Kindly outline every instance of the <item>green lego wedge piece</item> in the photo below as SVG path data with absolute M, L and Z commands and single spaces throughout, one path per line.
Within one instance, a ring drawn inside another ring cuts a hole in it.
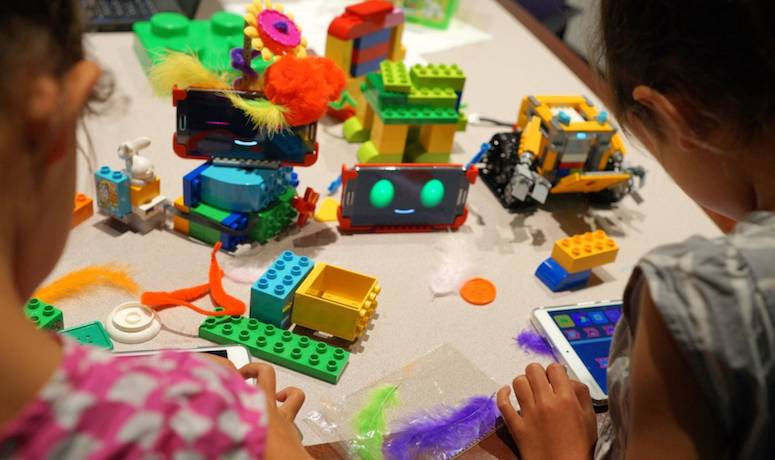
M 199 204 L 190 208 L 190 212 L 217 222 L 219 223 L 232 214 L 231 212 L 223 210 L 219 208 L 200 202 Z
M 230 49 L 243 46 L 244 34 L 244 20 L 241 16 L 226 12 L 217 12 L 208 20 L 191 20 L 178 13 L 162 12 L 153 15 L 149 21 L 134 22 L 133 28 L 135 35 L 135 51 L 140 61 L 146 68 L 156 63 L 169 51 L 192 53 L 198 56 L 205 67 L 216 72 L 231 71 Z M 263 66 L 262 59 L 254 59 L 253 63 Z
M 417 125 L 428 124 L 456 124 L 458 121 L 458 112 L 453 108 L 419 107 L 392 106 L 381 109 L 378 113 L 384 124 L 388 125 L 395 124 L 413 124 Z
M 440 64 L 436 64 L 420 65 L 418 64 L 411 67 L 410 75 L 413 85 L 417 87 L 427 88 L 444 87 L 453 89 L 455 91 L 462 91 L 465 83 L 465 76 L 461 69 L 455 64 L 450 65 Z
M 345 350 L 261 322 L 257 320 L 240 316 L 208 317 L 199 328 L 199 337 L 221 344 L 237 344 L 245 346 L 255 357 L 319 379 L 334 384 L 338 382 L 349 360 L 350 353 Z
M 256 224 L 250 232 L 249 237 L 252 240 L 264 244 L 271 239 L 275 237 L 292 224 L 293 220 L 297 217 L 297 212 L 292 204 L 292 200 L 296 196 L 296 192 L 294 188 L 288 187 L 272 205 L 258 213 L 258 219 Z
M 113 350 L 113 344 L 111 339 L 101 322 L 95 320 L 94 322 L 88 323 L 62 330 L 60 333 L 71 337 L 83 344 L 91 345 L 110 350 Z
M 36 298 L 31 298 L 25 306 L 24 311 L 25 315 L 40 329 L 55 330 L 59 330 L 63 328 L 63 314 L 61 310 Z
M 415 88 L 413 87 L 408 97 L 408 102 L 412 105 L 419 105 L 444 108 L 456 108 L 458 97 L 457 93 L 452 88 Z
M 411 89 L 411 81 L 405 65 L 403 62 L 396 62 L 385 60 L 380 63 L 380 70 L 385 90 L 404 93 L 408 93 Z

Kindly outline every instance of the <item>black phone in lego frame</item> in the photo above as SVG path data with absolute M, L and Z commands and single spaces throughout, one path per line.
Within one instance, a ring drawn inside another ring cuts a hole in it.
M 410 227 L 414 226 L 455 227 L 462 223 L 461 217 L 466 215 L 466 203 L 470 181 L 469 173 L 463 165 L 437 164 L 385 164 L 383 165 L 358 165 L 344 174 L 351 177 L 344 182 L 342 195 L 340 224 L 346 221 L 345 229 L 353 229 L 369 227 Z
M 315 123 L 298 127 L 292 127 L 280 132 L 270 135 L 256 128 L 253 123 L 243 111 L 233 105 L 225 93 L 232 93 L 246 100 L 256 100 L 264 97 L 262 93 L 233 90 L 217 90 L 190 88 L 185 90 L 176 88 L 173 92 L 173 103 L 176 107 L 176 130 L 174 140 L 174 150 L 180 157 L 198 159 L 225 158 L 243 160 L 280 162 L 284 164 L 309 166 L 315 161 L 317 154 L 316 132 L 317 128 Z

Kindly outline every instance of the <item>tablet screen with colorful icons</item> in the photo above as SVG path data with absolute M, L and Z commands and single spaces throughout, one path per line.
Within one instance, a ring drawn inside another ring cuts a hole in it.
M 586 308 L 574 308 L 566 310 L 558 309 L 548 313 L 602 390 L 607 393 L 606 373 L 610 348 L 615 327 L 622 314 L 622 305 L 618 303 Z

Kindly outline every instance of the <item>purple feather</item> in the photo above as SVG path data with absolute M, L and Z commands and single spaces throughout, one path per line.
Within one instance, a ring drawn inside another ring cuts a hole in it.
M 542 355 L 554 358 L 553 352 L 551 347 L 545 339 L 538 333 L 531 328 L 527 328 L 518 334 L 515 340 L 521 349 L 527 352 L 539 355 Z
M 391 430 L 392 434 L 383 446 L 383 452 L 388 460 L 399 460 L 421 458 L 450 458 L 475 443 L 495 429 L 498 412 L 494 399 L 487 396 L 476 396 L 470 398 L 457 408 L 444 405 L 428 411 L 424 411 L 414 414 L 399 422 L 398 426 Z

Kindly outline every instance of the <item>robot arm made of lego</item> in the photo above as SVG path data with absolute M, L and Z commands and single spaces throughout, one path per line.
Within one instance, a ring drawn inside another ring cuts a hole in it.
M 608 159 L 608 165 L 603 165 L 609 170 L 626 173 L 630 176 L 627 186 L 626 193 L 634 193 L 645 185 L 646 170 L 641 166 L 629 166 L 625 159 L 625 147 L 619 134 L 617 133 L 612 138 L 609 149 L 603 157 Z M 637 184 L 634 182 L 637 177 Z
M 118 156 L 125 161 L 126 174 L 130 177 L 133 185 L 143 185 L 154 180 L 155 178 L 154 166 L 150 159 L 139 155 L 139 151 L 146 148 L 151 145 L 151 140 L 147 137 L 140 137 L 131 141 L 127 141 L 119 145 L 117 151 Z
M 520 201 L 525 201 L 528 196 L 543 204 L 545 202 L 552 184 L 534 170 L 534 165 L 543 153 L 543 145 L 546 141 L 541 130 L 541 120 L 537 115 L 530 119 L 522 133 L 517 153 L 518 159 L 514 174 L 510 183 L 512 197 Z

